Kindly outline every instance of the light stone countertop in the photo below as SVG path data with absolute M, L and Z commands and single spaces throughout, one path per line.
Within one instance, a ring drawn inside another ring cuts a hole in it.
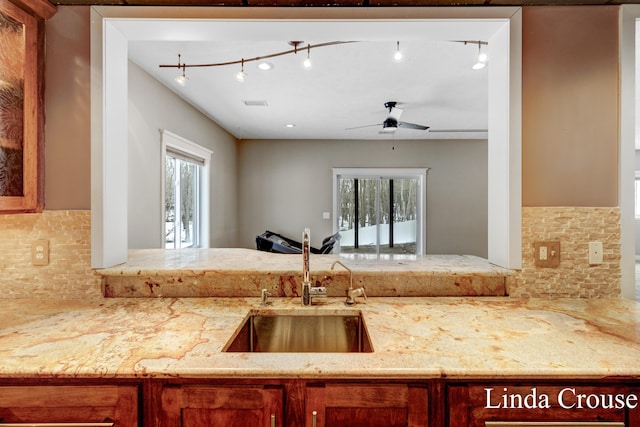
M 299 297 L 302 265 L 302 257 L 298 254 L 280 254 L 240 248 L 191 249 L 179 250 L 147 249 L 129 251 L 127 263 L 96 271 L 102 278 L 103 296 L 110 297 L 247 297 L 259 296 L 262 288 L 268 289 L 274 295 L 280 297 Z M 341 267 L 331 270 L 332 263 L 339 260 L 352 270 L 354 287 L 365 286 L 368 296 L 385 297 L 480 296 L 505 296 L 507 292 L 507 280 L 515 272 L 495 265 L 480 257 L 467 255 L 383 255 L 379 256 L 347 255 L 314 255 L 310 259 L 311 280 L 318 286 L 326 286 L 328 294 L 336 297 L 344 295 L 349 282 L 349 274 Z
M 617 376 L 640 377 L 640 304 L 620 299 L 520 299 L 492 298 L 372 298 L 351 308 L 345 307 L 341 298 L 328 298 L 323 305 L 302 308 L 299 298 L 274 298 L 267 308 L 260 307 L 258 298 L 116 298 L 90 301 L 3 299 L 0 314 L 0 378 L 139 378 L 143 377 L 200 378 L 441 378 L 599 378 Z M 311 313 L 362 310 L 375 352 L 356 354 L 318 353 L 223 353 L 223 348 L 250 310 Z

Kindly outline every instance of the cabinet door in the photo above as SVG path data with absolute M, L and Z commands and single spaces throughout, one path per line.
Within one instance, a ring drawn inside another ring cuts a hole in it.
M 284 426 L 283 419 L 283 393 L 281 388 L 276 388 L 253 386 L 168 386 L 163 388 L 161 402 L 161 417 L 160 422 L 162 427 L 236 426 L 277 427 Z
M 414 387 L 401 384 L 379 385 L 359 385 L 326 384 L 322 385 L 309 385 L 306 390 L 305 423 L 306 427 L 406 427 L 428 427 L 428 394 L 426 388 Z
M 134 386 L 114 386 L 0 386 L 0 424 L 6 423 L 92 423 L 113 422 L 115 427 L 138 427 L 138 388 Z
M 43 89 L 44 21 L 37 19 L 10 2 L 2 1 L 0 5 L 0 44 L 4 53 L 0 58 L 0 127 L 0 212 L 26 212 L 41 211 L 43 206 L 44 187 L 43 182 Z
M 640 425 L 640 408 L 637 401 L 638 390 L 623 385 L 613 386 L 535 385 L 528 386 L 502 384 L 498 385 L 452 385 L 447 388 L 448 427 L 485 427 L 487 422 L 508 422 L 512 425 L 517 422 L 573 422 L 577 427 L 581 422 L 620 423 L 630 426 Z M 623 401 L 630 397 L 628 402 Z

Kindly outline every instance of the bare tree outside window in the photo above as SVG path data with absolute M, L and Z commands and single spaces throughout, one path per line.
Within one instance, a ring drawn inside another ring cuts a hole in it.
M 338 224 L 342 235 L 341 246 L 341 252 L 373 253 L 416 254 L 416 233 L 418 180 L 414 178 L 361 177 L 363 178 L 340 178 L 338 183 L 339 193 Z
M 198 183 L 198 172 L 199 166 L 184 160 L 167 155 L 165 167 L 165 248 L 182 248 L 195 246 L 197 243 L 194 238 L 197 234 L 197 225 L 198 203 L 197 197 Z

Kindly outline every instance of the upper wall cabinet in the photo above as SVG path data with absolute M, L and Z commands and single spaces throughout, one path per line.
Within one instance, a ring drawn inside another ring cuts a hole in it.
M 0 0 L 0 212 L 40 212 L 44 205 L 44 48 L 44 19 L 50 18 L 56 11 L 55 6 L 46 1 L 17 1 Z

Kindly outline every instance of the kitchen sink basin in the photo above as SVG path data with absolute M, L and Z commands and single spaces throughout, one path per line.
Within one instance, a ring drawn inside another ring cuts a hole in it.
M 250 313 L 224 348 L 225 352 L 262 352 L 285 353 L 299 352 L 338 353 L 353 353 L 372 352 L 373 350 L 362 314 L 358 312 L 347 314 L 266 314 Z

